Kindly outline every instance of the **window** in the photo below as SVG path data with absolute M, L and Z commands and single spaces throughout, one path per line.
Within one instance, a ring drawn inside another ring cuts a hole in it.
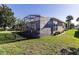
M 57 24 L 53 24 L 53 29 L 55 32 L 58 28 L 58 25 Z

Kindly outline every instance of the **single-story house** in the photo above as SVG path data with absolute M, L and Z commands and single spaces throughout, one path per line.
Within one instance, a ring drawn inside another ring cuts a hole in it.
M 59 32 L 60 34 L 62 32 L 65 30 L 65 22 L 62 21 L 56 18 L 53 18 L 53 17 L 52 18 L 51 17 L 44 17 L 44 16 L 40 16 L 40 15 L 29 15 L 30 16 L 24 17 L 24 21 L 26 26 L 25 26 L 25 30 L 28 31 L 32 32 L 34 34 L 34 33 L 38 33 L 39 36 L 41 37 L 42 36 L 54 35 L 55 33 Z M 37 35 L 37 34 L 36 35 Z

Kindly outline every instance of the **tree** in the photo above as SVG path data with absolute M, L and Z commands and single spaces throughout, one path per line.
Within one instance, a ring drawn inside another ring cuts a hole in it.
M 79 17 L 75 20 L 79 22 Z M 79 25 L 77 26 L 79 27 Z M 79 30 L 79 28 L 77 29 Z
M 0 26 L 4 28 L 5 30 L 7 26 L 8 27 L 12 27 L 15 22 L 14 12 L 11 11 L 13 10 L 6 5 L 2 4 L 0 7 Z
M 79 17 L 75 20 L 78 21 L 79 21 Z
M 71 22 L 70 29 L 74 29 L 75 25 L 72 23 Z
M 23 28 L 25 23 L 22 19 L 18 18 L 17 17 L 15 24 L 15 29 L 23 31 L 21 30 L 24 30 L 24 28 Z
M 73 21 L 73 17 L 74 16 L 70 15 L 66 17 L 67 21 L 66 19 L 67 25 L 67 29 L 70 29 L 71 21 L 72 19 Z

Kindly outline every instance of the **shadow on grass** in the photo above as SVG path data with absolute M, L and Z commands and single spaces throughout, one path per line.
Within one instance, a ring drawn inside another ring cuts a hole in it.
M 70 47 L 67 49 L 61 49 L 60 53 L 62 54 L 60 55 L 79 55 L 79 47 L 78 49 L 76 48 Z
M 27 32 L 14 32 L 12 33 L 20 36 L 21 36 L 21 37 L 30 39 L 39 38 L 39 36 L 40 38 L 39 33 L 35 33 Z
M 37 36 L 33 36 L 31 35 L 36 35 L 31 33 L 25 32 L 13 32 L 10 34 L 0 34 L 0 44 L 3 44 L 15 42 L 27 40 L 30 40 L 39 38 L 38 34 Z
M 76 31 L 75 32 L 74 37 L 79 38 L 79 30 L 78 30 Z

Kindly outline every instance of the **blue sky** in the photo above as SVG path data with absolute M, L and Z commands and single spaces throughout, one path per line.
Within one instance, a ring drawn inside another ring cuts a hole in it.
M 13 12 L 14 12 L 16 17 L 21 18 L 22 18 L 30 14 L 36 14 L 49 17 L 55 17 L 63 21 L 67 20 L 66 19 L 66 16 L 70 15 L 74 16 L 74 20 L 72 22 L 76 24 L 77 24 L 76 19 L 78 16 L 79 18 L 79 5 L 77 4 L 9 4 L 8 6 L 12 8 Z

